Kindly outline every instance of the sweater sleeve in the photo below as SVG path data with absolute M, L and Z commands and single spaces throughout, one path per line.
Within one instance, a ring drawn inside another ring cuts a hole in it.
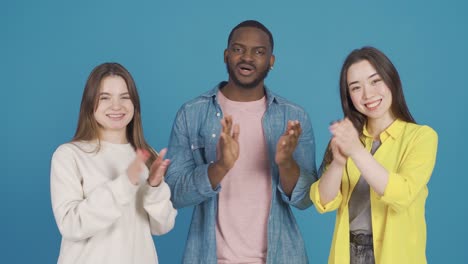
M 150 222 L 151 233 L 154 235 L 162 235 L 170 231 L 174 227 L 175 219 L 178 211 L 174 208 L 170 198 L 171 195 L 169 187 L 165 181 L 162 181 L 158 187 L 153 187 L 145 183 L 144 188 L 144 192 L 143 205 L 145 210 L 148 214 Z
M 110 227 L 122 214 L 122 209 L 130 204 L 131 201 L 135 199 L 135 194 L 138 188 L 131 183 L 126 175 L 121 175 L 114 180 L 105 183 L 95 189 L 88 195 L 84 194 L 82 183 L 82 176 L 75 160 L 76 154 L 69 146 L 63 145 L 54 152 L 52 159 L 50 181 L 52 208 L 58 228 L 63 237 L 70 240 L 77 241 L 89 238 L 93 236 L 97 233 Z

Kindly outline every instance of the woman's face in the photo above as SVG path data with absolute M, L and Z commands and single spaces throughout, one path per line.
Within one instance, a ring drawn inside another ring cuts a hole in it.
M 125 80 L 119 76 L 108 76 L 101 80 L 98 97 L 98 105 L 95 111 L 94 116 L 100 127 L 100 135 L 104 140 L 110 135 L 122 135 L 122 139 L 126 141 L 126 128 L 133 118 L 134 114 L 134 106 L 130 97 Z
M 372 65 L 366 60 L 364 60 L 359 62 L 352 64 L 347 71 L 347 84 L 350 97 L 354 106 L 359 112 L 367 117 L 368 121 L 382 121 L 390 123 L 395 119 L 393 114 L 391 111 L 392 99 L 392 95 L 390 90 Z

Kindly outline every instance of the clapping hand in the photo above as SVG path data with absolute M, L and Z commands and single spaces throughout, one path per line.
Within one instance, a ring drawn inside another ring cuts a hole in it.
M 298 143 L 298 140 L 302 132 L 301 123 L 297 120 L 293 121 L 289 120 L 287 126 L 287 128 L 285 132 L 279 139 L 276 150 L 275 161 L 278 166 L 283 166 L 287 167 L 291 165 L 293 160 L 292 155 Z

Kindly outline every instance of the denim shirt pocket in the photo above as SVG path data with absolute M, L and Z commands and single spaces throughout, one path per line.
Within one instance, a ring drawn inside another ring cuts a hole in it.
M 196 165 L 201 165 L 206 164 L 205 147 L 204 140 L 200 138 L 196 138 L 198 139 L 191 140 L 190 144 L 191 144 L 192 155 Z

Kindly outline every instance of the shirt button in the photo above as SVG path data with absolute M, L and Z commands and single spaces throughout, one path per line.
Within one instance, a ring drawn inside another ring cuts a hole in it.
M 219 117 L 220 115 L 219 111 L 217 114 L 216 112 L 216 116 Z
M 216 136 L 216 134 L 212 134 L 212 137 L 215 138 Z

